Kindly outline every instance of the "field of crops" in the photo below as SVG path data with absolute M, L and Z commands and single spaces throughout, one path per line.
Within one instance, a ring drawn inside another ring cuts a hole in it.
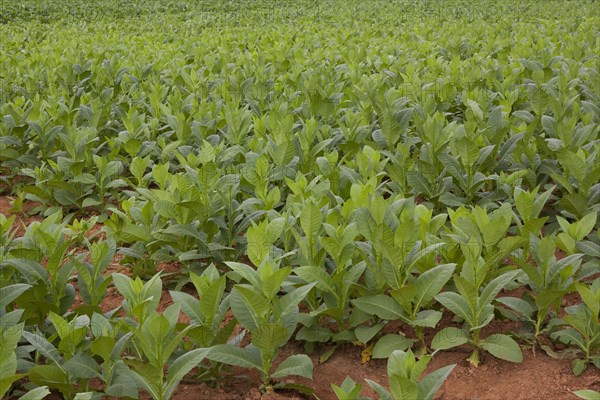
M 600 7 L 592 1 L 340 0 L 198 0 L 2 0 L 0 12 L 0 399 L 289 399 L 354 400 L 372 398 L 403 400 L 456 399 L 599 399 L 600 383 Z

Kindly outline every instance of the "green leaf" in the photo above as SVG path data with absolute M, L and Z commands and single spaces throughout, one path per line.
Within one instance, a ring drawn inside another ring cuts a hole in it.
M 448 377 L 454 368 L 455 368 L 456 364 L 453 364 L 439 369 L 431 373 L 426 376 L 419 382 L 418 387 L 419 391 L 418 394 L 418 400 L 431 400 L 438 391 L 444 382 Z
M 588 285 L 580 283 L 575 285 L 577 291 L 581 297 L 585 304 L 590 310 L 595 323 L 598 324 L 598 316 L 600 313 L 600 299 L 598 295 L 596 295 Z
M 288 335 L 288 331 L 283 325 L 272 323 L 259 325 L 252 333 L 252 344 L 264 352 L 269 353 L 286 343 Z
M 558 206 L 578 217 L 582 217 L 585 212 L 587 211 L 589 206 L 587 197 L 580 193 L 566 193 L 560 200 Z
M 35 349 L 39 351 L 44 357 L 54 362 L 56 366 L 60 371 L 64 373 L 62 369 L 63 360 L 58 351 L 55 347 L 44 338 L 42 336 L 28 332 L 29 331 L 23 331 L 23 336 L 27 341 L 33 345 Z
M 78 353 L 68 360 L 63 364 L 63 369 L 72 376 L 75 377 L 87 379 L 97 378 L 101 378 L 99 365 L 97 363 L 89 354 L 85 353 Z
M 51 393 L 47 386 L 43 386 L 31 390 L 19 398 L 19 400 L 41 400 L 47 396 Z
M 8 392 L 11 387 L 13 383 L 27 376 L 26 374 L 16 374 L 5 377 L 4 372 L 6 371 L 0 371 L 2 377 L 0 377 L 0 394 L 4 400 L 4 395 Z M 16 362 L 17 364 L 16 357 L 13 352 L 12 356 L 14 359 L 14 366 L 9 366 L 1 365 L 0 368 L 5 369 L 9 369 L 16 370 Z
M 163 395 L 163 399 L 167 400 L 170 399 L 181 379 L 204 359 L 211 350 L 207 348 L 199 348 L 186 353 L 176 359 L 169 369 L 166 385 L 166 388 Z
M 255 331 L 262 323 L 264 318 L 270 307 L 264 298 L 253 289 L 239 285 L 235 286 L 230 295 L 230 302 L 233 313 L 242 326 L 251 331 Z
M 407 350 L 416 340 L 408 338 L 404 336 L 396 334 L 388 334 L 380 338 L 373 348 L 372 353 L 372 358 L 377 359 L 388 358 L 393 351 L 398 350 Z
M 367 344 L 385 325 L 384 323 L 380 323 L 373 326 L 360 326 L 355 329 L 355 333 L 357 340 L 365 344 Z
M 318 289 L 327 293 L 335 293 L 335 289 L 331 285 L 331 278 L 323 268 L 316 267 L 310 266 L 303 266 L 294 268 L 294 273 L 300 277 L 305 281 L 309 283 L 315 283 Z
M 415 192 L 415 194 L 424 194 L 428 197 L 433 196 L 433 191 L 432 186 L 424 175 L 418 171 L 409 171 L 405 174 L 409 185 Z
M 523 358 L 521 350 L 518 344 L 509 336 L 500 334 L 494 334 L 481 341 L 481 347 L 496 357 L 509 361 L 517 363 L 522 362 Z
M 468 342 L 469 339 L 467 335 L 463 330 L 453 327 L 446 327 L 438 332 L 435 336 L 432 341 L 431 347 L 435 350 L 443 350 L 448 349 L 462 345 Z
M 95 394 L 97 396 L 98 394 L 94 392 L 82 392 L 76 394 L 73 400 L 92 400 L 94 397 Z
M 445 292 L 437 295 L 435 299 L 441 304 L 456 315 L 468 321 L 471 326 L 475 326 L 475 321 L 472 321 L 472 314 L 470 306 L 467 302 L 462 296 L 457 293 L 451 292 Z
M 571 365 L 572 370 L 574 375 L 577 376 L 581 375 L 587 368 L 587 361 L 583 359 L 574 359 Z
M 444 265 L 439 265 L 425 272 L 418 277 L 414 283 L 416 290 L 416 294 L 413 302 L 415 306 L 415 310 L 419 310 L 423 306 L 429 303 L 440 291 L 445 285 L 451 277 L 455 270 L 456 264 L 442 264 Z
M 300 224 L 304 233 L 310 241 L 316 241 L 316 237 L 319 233 L 322 226 L 322 215 L 319 207 L 312 203 L 310 203 L 304 207 L 300 215 Z
M 30 381 L 36 384 L 36 385 L 45 386 L 65 392 L 72 389 L 72 384 L 68 381 L 67 376 L 59 367 L 52 365 L 35 365 L 30 369 L 28 377 Z
M 135 157 L 131 162 L 130 167 L 130 171 L 140 185 L 142 182 L 142 178 L 147 167 L 147 161 L 139 157 Z
M 255 359 L 250 352 L 244 350 L 230 344 L 222 344 L 211 347 L 209 353 L 205 356 L 210 360 L 234 366 L 245 368 L 262 370 L 262 365 L 260 361 Z
M 577 241 L 576 244 L 577 248 L 586 255 L 598 258 L 600 258 L 600 245 L 590 241 Z
M 505 305 L 516 312 L 522 315 L 527 317 L 531 317 L 535 311 L 533 307 L 529 303 L 524 300 L 518 298 L 512 297 L 503 297 L 495 299 L 500 303 Z
M 247 256 L 254 265 L 259 266 L 271 253 L 271 248 L 272 244 L 267 234 L 260 227 L 250 227 L 246 233 L 247 243 Z
M 312 283 L 297 288 L 291 291 L 285 295 L 280 298 L 275 307 L 273 311 L 275 317 L 280 318 L 283 316 L 296 311 L 298 305 L 308 294 L 317 283 Z
M 284 360 L 277 368 L 273 374 L 271 374 L 271 377 L 276 379 L 281 378 L 292 375 L 297 376 L 301 376 L 312 380 L 313 364 L 310 358 L 307 355 L 301 354 L 299 355 L 293 355 Z
M 162 400 L 160 394 L 160 389 L 156 382 L 156 377 L 150 378 L 151 377 L 146 377 L 139 372 L 131 370 L 131 376 L 136 385 L 147 392 L 155 400 Z
M 510 271 L 499 276 L 490 282 L 485 288 L 482 292 L 479 299 L 479 306 L 482 307 L 486 304 L 491 303 L 495 298 L 498 293 L 509 283 L 514 280 L 519 273 L 519 271 Z
M 479 121 L 483 121 L 483 111 L 478 103 L 474 101 L 469 99 L 468 101 L 467 99 L 467 105 L 473 112 Z
M 573 393 L 579 397 L 585 400 L 600 400 L 600 392 L 599 392 L 592 390 L 580 390 L 578 391 L 574 391 Z
M 395 399 L 417 399 L 418 393 L 418 388 L 417 383 L 412 381 L 408 378 L 401 376 L 389 376 L 389 382 L 390 390 L 392 394 Z
M 332 389 L 336 395 L 338 399 L 343 400 L 367 400 L 360 397 L 360 393 L 362 389 L 362 385 L 358 384 L 348 376 L 347 376 L 342 383 L 341 387 L 334 384 L 331 385 Z
M 137 299 L 138 295 L 132 284 L 132 279 L 125 275 L 117 273 L 112 274 L 113 282 L 119 293 L 123 295 L 128 301 L 132 302 Z
M 594 212 L 586 215 L 582 218 L 576 223 L 575 240 L 579 241 L 584 239 L 594 228 L 596 224 L 597 218 L 597 213 Z
M 122 360 L 117 360 L 113 367 L 113 372 L 111 381 L 108 384 L 104 391 L 106 395 L 114 397 L 124 397 L 137 398 L 138 394 L 138 388 L 135 377 L 135 373 L 126 366 Z
M 170 294 L 174 302 L 180 304 L 183 312 L 194 322 L 198 324 L 203 324 L 205 317 L 200 308 L 200 301 L 194 297 L 186 293 L 182 292 L 174 291 L 169 291 Z
M 441 319 L 443 314 L 439 311 L 431 310 L 423 310 L 416 314 L 415 318 L 408 323 L 412 326 L 417 326 L 424 327 L 435 328 L 437 324 Z
M 382 319 L 389 320 L 397 320 L 401 318 L 402 312 L 401 306 L 391 297 L 384 295 L 375 295 L 373 296 L 367 296 L 352 300 L 352 304 L 360 310 L 372 315 L 375 315 Z
M 382 386 L 378 383 L 369 379 L 365 379 L 366 382 L 373 388 L 380 398 L 380 400 L 394 400 L 394 399 L 390 393 Z
M 0 310 L 2 310 L 28 289 L 32 287 L 32 285 L 24 284 L 13 284 L 0 288 Z

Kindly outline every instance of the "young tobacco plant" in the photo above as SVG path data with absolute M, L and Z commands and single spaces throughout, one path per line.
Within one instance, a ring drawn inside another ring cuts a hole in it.
M 507 236 L 514 216 L 510 204 L 505 203 L 497 209 L 489 213 L 486 209 L 477 206 L 472 209 L 462 207 L 454 211 L 449 209 L 449 216 L 452 223 L 452 233 L 445 234 L 450 244 L 455 246 L 456 254 L 449 250 L 444 254 L 458 263 L 465 259 L 466 254 L 463 250 L 467 246 L 480 249 L 481 255 L 485 260 L 485 274 L 488 281 L 496 277 L 504 271 L 500 266 L 510 254 L 527 243 L 529 238 L 524 238 L 517 236 Z
M 529 264 L 523 264 L 522 269 L 526 275 L 524 281 L 531 291 L 525 292 L 522 298 L 510 297 L 500 297 L 495 300 L 509 309 L 500 308 L 501 312 L 511 320 L 520 320 L 533 328 L 532 337 L 534 348 L 538 344 L 544 348 L 543 344 L 539 342 L 539 337 L 546 329 L 545 324 L 553 308 L 555 313 L 559 312 L 562 298 L 568 293 L 574 290 L 574 285 L 576 281 L 576 275 L 581 263 L 581 254 L 571 255 L 558 260 L 555 255 L 556 236 L 549 236 L 539 239 L 532 235 L 530 239 L 531 256 L 535 262 L 535 267 Z
M 277 296 L 284 282 L 291 272 L 291 267 L 280 267 L 268 258 L 256 270 L 245 264 L 232 262 L 225 263 L 232 269 L 230 276 L 235 280 L 242 278 L 247 282 L 235 285 L 229 297 L 231 308 L 236 319 L 251 335 L 251 344 L 242 349 L 232 344 L 222 344 L 213 346 L 207 356 L 211 360 L 245 368 L 257 369 L 261 373 L 264 389 L 285 387 L 285 383 L 273 385 L 272 379 L 283 378 L 290 375 L 295 375 L 312 378 L 313 364 L 307 355 L 292 355 L 285 360 L 273 371 L 273 364 L 279 348 L 289 340 L 295 331 L 299 318 L 299 304 L 316 284 L 314 283 L 293 288 L 281 297 Z
M 90 344 L 89 350 L 94 356 L 99 357 L 102 361 L 100 365 L 100 379 L 106 384 L 103 392 L 106 396 L 121 397 L 137 398 L 138 394 L 138 386 L 136 383 L 132 372 L 124 361 L 124 352 L 131 339 L 133 332 L 124 334 L 120 334 L 118 327 L 114 325 L 109 318 L 100 314 L 93 312 L 90 325 L 93 338 Z
M 134 279 L 119 273 L 112 274 L 113 281 L 117 289 L 125 298 L 123 302 L 122 306 L 127 316 L 136 320 L 142 326 L 146 318 L 150 317 L 155 311 L 160 301 L 162 293 L 162 283 L 159 272 L 146 282 L 144 282 L 138 277 Z
M 390 291 L 390 295 L 383 294 L 360 297 L 352 301 L 353 306 L 370 315 L 374 315 L 383 320 L 401 320 L 413 327 L 420 345 L 419 353 L 426 353 L 427 349 L 424 334 L 424 328 L 434 328 L 442 317 L 442 312 L 428 308 L 434 298 L 451 278 L 456 266 L 455 264 L 443 264 L 435 267 L 421 274 L 405 286 Z M 413 342 L 400 334 L 386 334 L 376 343 L 373 349 L 373 358 L 387 357 L 391 350 L 406 350 Z
M 116 251 L 116 245 L 114 240 L 110 239 L 106 241 L 100 241 L 89 244 L 91 263 L 85 260 L 85 254 L 75 259 L 75 264 L 78 274 L 78 286 L 81 296 L 85 303 L 84 305 L 77 308 L 75 312 L 85 313 L 89 315 L 94 312 L 100 311 L 100 304 L 105 296 L 107 288 L 112 282 L 112 276 L 105 277 L 103 274 L 109 266 L 113 259 Z
M 597 213 L 593 212 L 586 215 L 577 221 L 570 223 L 565 219 L 557 215 L 557 220 L 563 231 L 557 235 L 557 243 L 558 247 L 569 255 L 574 254 L 588 234 L 590 234 L 596 226 L 597 217 Z
M 424 356 L 417 360 L 411 350 L 406 351 L 396 350 L 390 354 L 387 365 L 387 372 L 389 383 L 390 391 L 386 390 L 383 386 L 372 380 L 366 379 L 367 383 L 372 387 L 382 400 L 430 400 L 433 398 L 456 365 L 449 365 L 436 370 L 426 375 L 422 379 L 421 377 L 432 358 L 431 356 Z M 362 399 L 358 396 L 362 385 L 357 385 L 352 379 L 346 378 L 341 388 L 334 385 L 332 386 L 339 400 Z
M 440 250 L 441 244 L 435 243 L 431 244 L 419 239 L 423 236 L 420 225 L 419 215 L 413 199 L 401 199 L 394 201 L 385 200 L 379 195 L 370 196 L 366 193 L 353 199 L 355 204 L 360 201 L 367 205 L 355 211 L 355 217 L 360 234 L 369 241 L 360 241 L 356 243 L 368 267 L 365 272 L 365 294 L 379 294 L 384 292 L 386 288 L 397 289 L 404 287 L 414 272 L 418 271 L 425 261 L 431 261 L 431 256 Z M 435 223 L 430 226 L 435 231 Z
M 320 238 L 321 243 L 331 258 L 332 263 L 326 263 L 321 267 L 312 265 L 296 267 L 293 272 L 307 283 L 315 282 L 316 286 L 312 293 L 307 297 L 307 302 L 312 311 L 308 314 L 303 314 L 301 322 L 303 326 L 299 331 L 296 338 L 307 343 L 324 342 L 331 339 L 335 342 L 340 341 L 355 341 L 356 337 L 352 331 L 368 317 L 361 314 L 359 310 L 352 310 L 350 302 L 356 285 L 362 276 L 366 267 L 366 262 L 353 263 L 352 259 L 355 252 L 354 238 L 359 234 L 355 223 L 335 225 L 327 223 L 324 226 L 327 235 Z M 335 332 L 326 327 L 320 325 L 319 320 L 323 317 L 336 322 Z
M 229 295 L 225 295 L 226 283 L 226 275 L 220 275 L 215 266 L 211 264 L 200 276 L 191 272 L 190 277 L 200 300 L 189 294 L 177 291 L 170 291 L 171 296 L 175 302 L 181 305 L 182 310 L 190 319 L 192 327 L 186 334 L 192 345 L 204 348 L 227 343 L 237 323 L 235 318 L 224 324 L 224 317 L 229 308 Z M 212 363 L 208 365 L 202 365 L 198 379 L 203 380 L 212 379 L 216 380 L 220 377 L 221 363 Z
M 569 326 L 565 329 L 558 330 L 550 334 L 552 339 L 556 339 L 566 344 L 578 346 L 574 353 L 583 357 L 574 359 L 572 363 L 572 370 L 575 375 L 579 375 L 585 371 L 589 365 L 593 364 L 595 367 L 600 369 L 600 325 L 599 321 L 600 307 L 600 278 L 596 278 L 591 285 L 583 283 L 577 283 L 575 286 L 578 293 L 583 300 L 583 304 L 579 304 L 565 308 L 566 315 L 560 320 L 555 321 L 553 325 L 565 326 Z
M 502 334 L 495 334 L 484 338 L 480 338 L 480 330 L 494 319 L 494 307 L 492 303 L 501 290 L 516 279 L 521 271 L 512 271 L 506 272 L 491 280 L 488 284 L 484 285 L 489 269 L 489 265 L 481 256 L 481 247 L 472 241 L 470 245 L 461 245 L 466 258 L 460 275 L 454 275 L 454 283 L 459 293 L 450 291 L 438 294 L 434 297 L 438 302 L 464 321 L 464 329 L 452 327 L 447 327 L 438 332 L 432 342 L 432 348 L 437 351 L 451 348 L 465 344 L 469 344 L 474 350 L 468 360 L 476 367 L 480 361 L 480 351 L 484 350 L 499 358 L 514 362 L 522 362 L 522 353 L 518 344 L 509 336 Z
M 43 324 L 50 311 L 64 315 L 74 302 L 75 292 L 73 285 L 68 283 L 75 268 L 69 241 L 65 238 L 63 233 L 65 224 L 60 222 L 63 214 L 59 211 L 47 217 L 42 223 L 35 222 L 29 226 L 23 237 L 19 239 L 3 263 L 12 267 L 13 271 L 32 287 L 16 299 L 17 306 L 25 310 L 24 318 L 28 325 L 33 324 Z
M 338 400 L 371 400 L 367 397 L 359 396 L 362 389 L 362 384 L 356 383 L 351 377 L 346 377 L 340 386 L 333 384 L 331 386 Z
M 37 385 L 50 387 L 59 391 L 67 398 L 73 398 L 77 393 L 89 391 L 90 380 L 94 378 L 101 378 L 100 367 L 88 351 L 89 347 L 88 333 L 90 325 L 90 319 L 86 316 L 79 316 L 69 321 L 50 311 L 49 318 L 56 332 L 48 340 L 41 331 L 32 332 L 23 331 L 23 338 L 31 344 L 37 353 L 35 358 L 37 362 L 40 355 L 46 359 L 46 364 L 37 363 L 28 370 L 28 379 Z M 58 347 L 51 343 L 57 338 Z
M 193 325 L 189 325 L 180 331 L 175 331 L 181 307 L 177 303 L 166 309 L 161 315 L 153 310 L 152 314 L 143 321 L 136 330 L 132 339 L 134 345 L 143 356 L 145 361 L 140 362 L 132 361 L 128 362 L 133 366 L 132 372 L 138 385 L 151 395 L 154 400 L 166 400 L 170 399 L 181 380 L 206 357 L 210 349 L 202 348 L 184 352 L 176 358 L 172 357 L 181 345 L 184 338 Z M 168 366 L 168 372 L 165 377 L 165 370 Z

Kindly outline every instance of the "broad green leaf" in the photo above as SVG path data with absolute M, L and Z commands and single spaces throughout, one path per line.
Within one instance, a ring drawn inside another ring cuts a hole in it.
M 177 386 L 183 377 L 203 360 L 211 350 L 207 348 L 201 348 L 190 351 L 184 354 L 175 360 L 169 369 L 166 384 L 166 388 L 163 394 L 163 399 L 167 400 L 171 398 Z
M 382 322 L 378 324 L 373 326 L 360 326 L 355 329 L 355 333 L 357 340 L 365 344 L 366 344 L 385 326 Z
M 448 349 L 462 345 L 468 342 L 468 337 L 466 333 L 462 330 L 454 327 L 446 327 L 438 332 L 434 337 L 432 341 L 431 347 L 435 350 L 443 350 Z
M 252 332 L 252 344 L 264 352 L 269 353 L 286 343 L 289 331 L 284 326 L 273 323 L 267 323 L 259 326 L 254 330 Z
M 352 305 L 369 314 L 378 316 L 379 318 L 387 320 L 397 320 L 401 318 L 402 312 L 401 306 L 391 297 L 383 295 L 376 295 L 372 296 L 368 296 L 362 297 L 352 300 Z
M 331 285 L 331 278 L 323 268 L 316 267 L 310 266 L 303 266 L 294 268 L 293 272 L 304 280 L 308 283 L 314 283 L 317 288 L 328 293 L 335 293 L 335 289 Z
M 170 291 L 169 293 L 175 302 L 181 305 L 182 311 L 194 322 L 198 324 L 204 324 L 205 315 L 201 312 L 200 301 L 194 297 L 184 292 Z M 216 314 L 215 310 L 212 315 Z
M 416 314 L 415 318 L 409 321 L 410 326 L 417 326 L 424 327 L 435 328 L 441 319 L 443 314 L 441 312 L 433 310 L 423 310 Z
M 495 298 L 498 293 L 509 283 L 514 280 L 519 273 L 519 271 L 510 271 L 494 279 L 485 287 L 480 296 L 479 301 L 479 306 L 482 307 L 486 304 L 491 303 Z
M 571 367 L 574 375 L 577 376 L 581 375 L 586 370 L 588 365 L 587 364 L 586 360 L 580 359 L 574 359 L 571 364 Z
M 109 381 L 104 391 L 107 395 L 115 397 L 127 397 L 136 398 L 138 395 L 138 386 L 137 386 L 134 372 L 127 367 L 122 360 L 118 360 L 114 365 L 112 378 L 110 382 Z
M 475 326 L 473 319 L 471 308 L 467 302 L 462 296 L 457 293 L 451 292 L 446 292 L 435 295 L 435 299 L 441 304 L 456 315 L 468 321 L 471 326 Z
M 47 386 L 43 386 L 31 390 L 19 398 L 19 400 L 41 400 L 47 396 L 51 393 Z
M 592 390 L 585 389 L 583 390 L 574 391 L 573 393 L 579 397 L 585 400 L 600 400 L 600 392 L 599 392 Z
M 535 310 L 529 303 L 524 300 L 518 298 L 512 297 L 502 297 L 495 300 L 505 305 L 516 312 L 522 315 L 527 317 L 531 317 Z
M 253 289 L 237 285 L 232 291 L 230 297 L 231 308 L 237 320 L 247 329 L 254 332 L 263 323 L 263 319 L 270 308 L 265 299 Z
M 67 375 L 58 366 L 50 365 L 35 365 L 30 369 L 28 377 L 30 381 L 36 384 L 36 385 L 45 386 L 62 391 L 69 391 L 72 387 L 72 383 L 67 379 Z
M 309 240 L 310 241 L 315 241 L 318 234 L 322 226 L 322 215 L 319 207 L 312 203 L 310 203 L 304 207 L 299 217 L 301 226 L 303 231 Z
M 208 359 L 234 366 L 245 368 L 262 370 L 262 366 L 260 360 L 256 360 L 249 352 L 230 344 L 222 344 L 211 347 L 209 352 L 206 356 Z
M 523 358 L 521 350 L 518 344 L 513 339 L 506 335 L 498 334 L 494 334 L 481 341 L 481 347 L 496 357 L 509 361 L 518 363 L 522 362 Z
M 101 378 L 100 372 L 100 368 L 96 361 L 87 353 L 78 353 L 64 363 L 62 367 L 70 376 L 87 379 L 97 378 Z
M 271 377 L 276 379 L 285 377 L 293 375 L 296 376 L 301 376 L 312 380 L 313 364 L 310 358 L 306 355 L 302 354 L 299 355 L 293 355 L 289 357 L 282 362 L 271 375 Z
M 414 299 L 415 309 L 418 310 L 423 306 L 427 305 L 441 290 L 451 277 L 455 270 L 456 264 L 444 264 L 435 267 L 425 272 L 418 277 L 414 284 L 416 289 L 416 294 Z
M 31 285 L 25 284 L 13 284 L 0 288 L 0 310 L 4 309 L 8 305 L 12 302 L 23 293 L 31 287 Z
M 381 400 L 395 400 L 392 396 L 383 386 L 378 383 L 374 381 L 369 379 L 365 379 L 365 380 L 375 391 L 378 395 Z
M 426 376 L 419 382 L 418 387 L 418 399 L 429 400 L 433 399 L 434 395 L 437 393 L 444 382 L 448 377 L 456 365 L 456 364 L 443 367 L 431 373 Z
M 27 341 L 33 345 L 35 349 L 41 353 L 44 357 L 52 361 L 59 370 L 64 373 L 63 369 L 62 371 L 63 360 L 60 354 L 56 348 L 49 342 L 43 337 L 36 334 L 31 333 L 27 331 L 23 331 L 23 336 Z
M 405 336 L 396 334 L 388 334 L 380 338 L 373 348 L 372 354 L 372 358 L 378 359 L 383 358 L 388 358 L 393 351 L 400 350 L 406 350 L 416 341 Z

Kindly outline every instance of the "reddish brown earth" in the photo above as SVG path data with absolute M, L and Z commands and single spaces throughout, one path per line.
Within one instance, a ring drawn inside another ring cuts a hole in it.
M 460 348 L 436 354 L 426 372 L 451 364 L 457 364 L 453 371 L 434 399 L 443 400 L 541 400 L 578 399 L 571 392 L 576 390 L 587 389 L 600 390 L 600 372 L 591 367 L 579 377 L 575 377 L 571 372 L 569 359 L 557 360 L 538 350 L 534 354 L 529 347 L 522 346 L 524 361 L 519 365 L 487 356 L 476 369 L 465 360 L 470 354 L 468 348 Z M 314 366 L 313 380 L 290 377 L 289 381 L 311 386 L 315 391 L 314 399 L 331 400 L 336 399 L 331 387 L 331 383 L 340 385 L 347 375 L 363 385 L 363 395 L 375 398 L 375 394 L 363 379 L 370 379 L 387 386 L 386 360 L 373 360 L 361 363 L 361 347 L 346 344 L 338 347 L 337 351 L 323 364 L 319 364 L 319 356 L 330 348 L 326 347 L 317 348 L 310 356 Z M 295 393 L 260 393 L 260 375 L 254 371 L 232 368 L 225 371 L 222 378 L 215 387 L 194 381 L 193 372 L 182 381 L 173 398 L 179 400 L 260 400 L 305 399 L 309 397 Z M 508 332 L 518 330 L 515 323 L 496 320 L 482 331 L 482 337 L 495 333 Z M 101 306 L 105 312 L 121 305 L 124 298 L 111 286 Z M 302 344 L 292 341 L 280 350 L 276 364 L 291 355 L 305 352 Z M 21 235 L 28 224 L 42 218 L 17 215 L 17 235 Z M 387 325 L 385 331 L 412 335 L 411 329 L 400 323 L 394 322 Z M 128 270 L 120 264 L 121 257 L 117 255 L 105 274 L 120 272 L 129 274 Z M 174 302 L 164 287 L 159 307 L 160 312 Z M 9 216 L 10 198 L 0 196 L 0 212 Z M 578 294 L 569 294 L 563 301 L 564 306 L 575 304 L 580 301 Z M 158 268 L 166 273 L 177 272 L 177 264 L 161 264 Z M 457 326 L 452 320 L 452 316 L 446 313 L 439 326 Z M 525 289 L 520 288 L 503 295 L 520 296 Z M 426 339 L 429 343 L 437 331 L 428 329 L 426 333 Z M 186 323 L 190 320 L 182 314 L 179 322 Z M 194 295 L 194 290 L 184 286 L 184 291 Z M 53 394 L 49 399 L 62 399 L 59 395 Z M 77 295 L 75 307 L 81 304 L 81 300 Z M 239 334 L 242 329 L 238 326 L 233 334 Z M 148 399 L 148 395 L 141 393 L 141 399 Z M 229 321 L 232 317 L 230 312 L 225 318 Z M 247 336 L 242 343 L 249 342 Z

